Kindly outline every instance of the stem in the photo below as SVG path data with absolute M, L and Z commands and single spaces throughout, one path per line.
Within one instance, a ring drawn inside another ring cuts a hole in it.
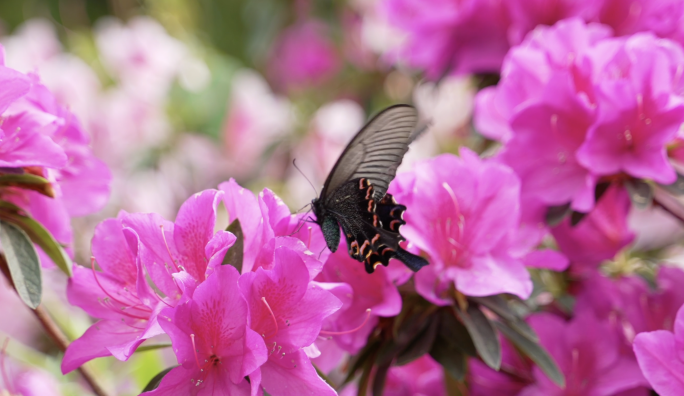
M 70 342 L 62 331 L 41 304 L 33 312 L 43 326 L 45 330 L 48 334 L 63 352 L 66 350 Z M 108 394 L 97 382 L 92 372 L 86 366 L 82 366 L 77 369 L 83 378 L 88 384 L 97 396 L 108 396 Z
M 657 186 L 654 189 L 654 198 L 653 203 L 663 208 L 667 212 L 684 224 L 684 206 L 678 199 L 674 197 L 665 190 Z
M 63 353 L 65 352 L 70 342 L 64 333 L 41 304 L 35 310 L 31 310 L 35 315 L 48 334 L 53 340 Z M 96 395 L 99 396 L 109 396 L 107 392 L 97 383 L 92 373 L 87 367 L 82 366 L 77 369 Z M 7 263 L 3 254 L 0 254 L 0 270 L 8 281 L 10 285 L 14 288 L 14 283 L 11 277 Z

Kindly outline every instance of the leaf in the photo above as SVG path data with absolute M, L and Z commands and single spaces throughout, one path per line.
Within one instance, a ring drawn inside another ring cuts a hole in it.
M 391 362 L 389 362 L 377 367 L 374 378 L 372 384 L 372 395 L 383 395 L 384 390 L 386 382 L 388 372 L 391 366 Z
M 17 187 L 36 191 L 51 198 L 55 197 L 54 191 L 49 181 L 41 176 L 25 173 L 23 174 L 6 174 L 0 175 L 0 187 Z
M 480 297 L 470 297 L 470 299 L 486 307 L 492 311 L 517 331 L 527 337 L 532 341 L 538 342 L 538 337 L 527 323 L 514 312 L 512 308 L 504 298 L 500 295 L 492 295 L 494 296 Z
M 475 304 L 470 304 L 465 312 L 455 309 L 456 313 L 463 322 L 470 335 L 479 355 L 486 364 L 495 370 L 499 369 L 501 362 L 501 346 L 497 335 L 492 324 L 483 313 L 479 310 Z
M 658 185 L 662 187 L 666 190 L 672 194 L 677 196 L 684 195 L 684 176 L 678 173 L 677 174 L 677 178 L 675 182 L 671 184 L 667 185 L 659 184 Z
M 405 349 L 398 354 L 396 360 L 396 364 L 400 366 L 408 363 L 428 353 L 431 349 L 439 329 L 439 323 L 438 316 L 433 315 L 429 321 L 429 325 L 414 338 Z
M 36 309 L 41 302 L 42 294 L 42 281 L 40 264 L 37 253 L 33 244 L 26 233 L 19 228 L 11 224 L 4 221 L 0 221 L 0 244 L 2 245 L 9 270 L 14 286 L 22 300 L 32 309 Z
M 349 383 L 355 376 L 357 371 L 365 364 L 369 361 L 372 363 L 375 361 L 375 357 L 377 352 L 380 347 L 380 343 L 376 340 L 371 340 L 370 337 L 365 347 L 349 361 L 349 367 L 347 375 L 342 384 L 343 385 Z
M 365 362 L 362 375 L 359 381 L 358 392 L 357 396 L 367 396 L 368 387 L 373 366 L 374 359 L 370 358 Z
M 565 383 L 564 376 L 553 359 L 541 345 L 536 342 L 531 341 L 530 339 L 511 328 L 507 324 L 495 321 L 494 324 L 500 332 L 534 362 L 550 379 L 560 387 L 564 387 Z
M 636 208 L 642 210 L 647 208 L 651 206 L 653 199 L 654 194 L 652 186 L 644 181 L 639 179 L 626 180 L 625 185 L 626 189 L 633 204 Z
M 151 391 L 157 389 L 165 375 L 166 375 L 172 370 L 179 366 L 174 366 L 166 369 L 154 376 L 144 388 L 142 391 L 143 392 Z
M 72 264 L 71 260 L 60 244 L 54 238 L 41 224 L 32 218 L 22 214 L 20 208 L 6 202 L 1 202 L 0 207 L 6 210 L 0 210 L 0 219 L 4 220 L 17 226 L 27 233 L 30 239 L 39 246 L 58 267 L 68 276 L 72 277 Z
M 244 250 L 244 236 L 239 219 L 235 219 L 227 228 L 226 231 L 230 232 L 235 235 L 236 239 L 234 245 L 229 248 L 222 262 L 222 265 L 232 265 L 237 269 L 238 273 L 242 273 Z
M 466 371 L 466 358 L 464 353 L 449 340 L 442 337 L 443 336 L 438 336 L 433 344 L 429 353 L 433 359 L 438 362 L 453 379 L 460 381 L 464 379 Z
M 470 335 L 462 322 L 459 321 L 454 314 L 453 310 L 447 309 L 441 310 L 440 327 L 438 336 L 452 344 L 456 348 L 468 356 L 477 356 L 477 352 Z
M 314 364 L 312 362 L 312 364 L 318 375 L 323 380 L 334 389 L 336 388 L 336 386 L 333 381 Z
M 545 217 L 546 222 L 551 228 L 561 223 L 571 212 L 570 203 L 561 205 L 548 207 Z
M 158 344 L 154 345 L 143 345 L 138 347 L 135 351 L 135 353 L 144 352 L 154 350 L 167 348 L 172 346 L 172 344 Z

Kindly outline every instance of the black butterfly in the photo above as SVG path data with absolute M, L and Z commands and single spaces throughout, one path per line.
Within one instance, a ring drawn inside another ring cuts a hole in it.
M 395 105 L 384 110 L 368 122 L 356 135 L 345 149 L 327 178 L 319 198 L 312 200 L 313 211 L 324 235 L 328 247 L 333 253 L 338 249 L 341 226 L 347 241 L 349 256 L 364 263 L 366 271 L 371 274 L 379 264 L 387 266 L 391 258 L 397 258 L 414 272 L 428 264 L 426 260 L 401 248 L 399 243 L 405 239 L 399 234 L 399 227 L 404 224 L 403 215 L 406 207 L 397 203 L 386 191 L 411 142 L 421 133 L 416 128 L 418 117 L 416 110 L 410 105 Z

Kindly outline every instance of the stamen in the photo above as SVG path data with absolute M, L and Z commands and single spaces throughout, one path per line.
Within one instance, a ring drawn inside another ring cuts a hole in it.
M 307 249 L 311 249 L 310 248 L 312 237 L 312 227 L 308 227 L 308 236 Z
M 5 386 L 10 393 L 11 394 L 15 394 L 14 390 L 13 390 L 11 385 L 6 371 L 5 362 L 6 350 L 8 346 L 10 339 L 8 336 L 3 343 L 2 349 L 0 353 L 0 369 L 2 372 L 2 376 Z
M 265 338 L 269 338 L 275 336 L 278 332 L 279 329 L 278 326 L 277 320 L 271 308 L 267 302 L 265 297 L 260 298 L 262 301 L 266 306 L 271 315 L 272 318 L 275 326 L 275 332 L 272 334 L 268 336 L 264 336 Z
M 159 225 L 160 229 L 161 229 L 161 233 L 167 252 L 176 271 L 176 273 L 180 271 L 172 255 L 168 244 L 164 233 L 164 227 L 163 225 Z
M 195 335 L 194 334 L 190 334 L 193 351 L 198 369 L 202 370 L 204 368 L 201 366 L 200 365 L 197 353 L 198 351 L 196 347 L 195 339 Z
M 367 323 L 370 317 L 371 311 L 369 307 L 366 311 L 366 317 L 362 324 L 355 328 L 355 329 L 339 332 L 333 332 L 321 330 L 320 334 L 333 336 L 334 335 L 342 335 L 352 333 L 357 331 L 364 327 Z
M 107 290 L 101 285 L 97 276 L 97 272 L 94 267 L 95 259 L 94 257 L 91 257 L 91 269 L 92 271 L 97 284 L 106 295 L 113 300 L 127 307 L 129 306 L 129 303 L 126 303 L 121 301 L 109 294 Z

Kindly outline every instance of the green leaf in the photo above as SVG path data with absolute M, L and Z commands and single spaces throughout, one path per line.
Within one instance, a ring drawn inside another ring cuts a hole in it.
M 36 175 L 28 174 L 4 174 L 0 176 L 0 187 L 17 187 L 36 191 L 51 198 L 54 198 L 54 192 L 50 183 L 47 179 Z
M 358 370 L 359 370 L 366 364 L 370 361 L 371 365 L 375 361 L 376 353 L 380 347 L 380 343 L 377 339 L 373 340 L 369 339 L 365 347 L 351 359 L 349 363 L 349 367 L 347 375 L 342 384 L 344 385 L 350 382 L 355 376 Z
M 60 244 L 54 238 L 41 224 L 32 218 L 22 214 L 20 208 L 5 202 L 1 202 L 0 207 L 7 210 L 0 210 L 0 219 L 13 224 L 26 232 L 30 239 L 39 246 L 58 267 L 68 276 L 72 276 L 72 264 L 71 260 Z
M 148 384 L 146 385 L 142 391 L 143 392 L 151 391 L 157 389 L 165 375 L 166 375 L 172 370 L 179 366 L 174 366 L 166 369 L 162 371 L 152 378 Z
M 236 240 L 233 246 L 229 248 L 222 262 L 223 265 L 232 265 L 237 269 L 238 273 L 242 273 L 244 250 L 244 236 L 239 219 L 235 219 L 227 228 L 226 231 L 230 232 L 236 236 Z
M 496 370 L 500 369 L 501 359 L 501 346 L 497 335 L 492 324 L 486 316 L 479 310 L 475 304 L 469 304 L 466 312 L 456 309 L 456 313 L 463 322 L 471 337 L 479 355 L 487 365 Z
M 644 181 L 639 179 L 626 180 L 625 185 L 626 189 L 633 204 L 636 208 L 642 210 L 647 208 L 651 206 L 653 199 L 654 194 L 652 186 Z
M 449 340 L 442 337 L 438 336 L 429 352 L 433 359 L 438 362 L 451 377 L 456 380 L 461 381 L 465 378 L 466 368 L 466 358 L 464 353 Z
M 332 380 L 324 373 L 314 364 L 312 362 L 312 364 L 316 371 L 319 376 L 320 377 L 334 389 L 336 388 L 336 386 Z
M 37 253 L 33 244 L 26 233 L 19 228 L 11 224 L 4 221 L 0 221 L 0 242 L 3 248 L 10 274 L 16 290 L 21 298 L 29 307 L 33 309 L 37 308 L 41 301 L 42 293 L 42 281 L 40 264 Z
M 531 341 L 529 338 L 510 327 L 507 324 L 495 321 L 494 324 L 500 332 L 534 362 L 554 383 L 561 387 L 565 386 L 565 380 L 562 373 L 553 359 L 539 343 Z
M 400 366 L 408 363 L 428 353 L 431 349 L 438 332 L 439 326 L 438 316 L 434 315 L 430 318 L 429 325 L 414 338 L 405 349 L 398 354 L 396 360 L 396 364 Z
M 477 302 L 477 303 L 486 307 L 492 311 L 517 331 L 526 336 L 532 341 L 537 342 L 538 338 L 536 334 L 526 322 L 519 317 L 506 300 L 500 295 L 492 295 L 494 296 L 480 297 L 470 297 L 471 300 Z
M 138 347 L 135 351 L 135 353 L 142 352 L 144 352 L 154 350 L 168 348 L 172 346 L 172 344 L 157 344 L 155 345 L 143 345 Z
M 454 347 L 458 349 L 466 355 L 471 356 L 477 356 L 477 352 L 470 335 L 464 325 L 455 317 L 453 309 L 441 309 L 440 322 L 439 337 L 448 342 Z
M 391 362 L 389 362 L 377 367 L 373 380 L 372 385 L 372 395 L 383 395 L 384 390 L 386 382 L 388 372 L 391 366 Z

